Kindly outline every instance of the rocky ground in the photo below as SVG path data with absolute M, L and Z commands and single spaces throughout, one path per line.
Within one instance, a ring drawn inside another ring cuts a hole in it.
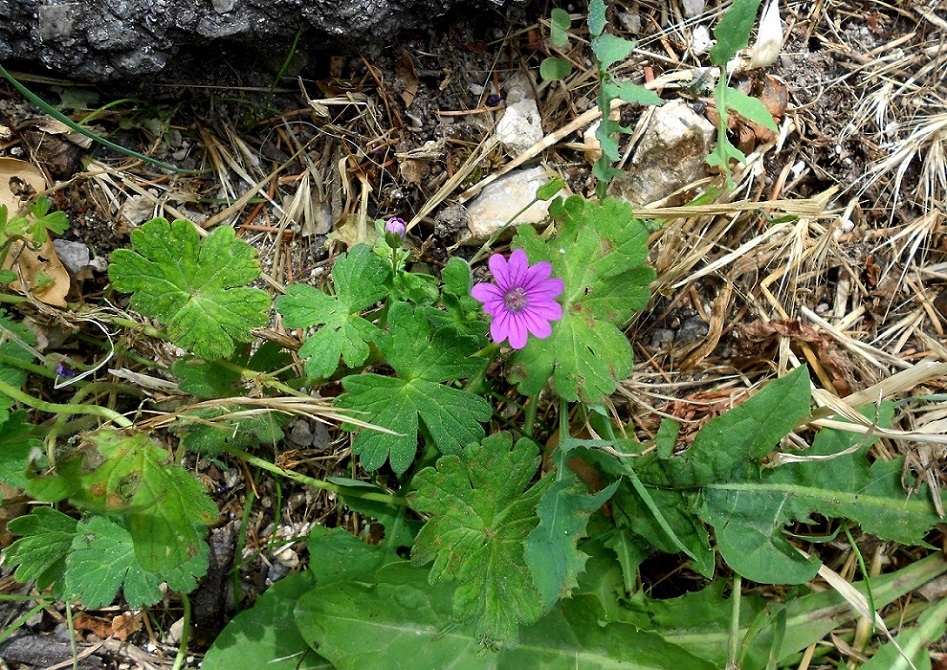
M 737 172 L 734 187 L 695 207 L 679 207 L 724 182 L 702 163 L 715 114 L 707 85 L 706 29 L 716 24 L 717 9 L 686 18 L 676 3 L 613 2 L 610 25 L 619 35 L 639 41 L 635 55 L 617 68 L 619 76 L 652 86 L 667 103 L 661 110 L 626 107 L 617 112 L 634 133 L 623 141 L 625 175 L 611 189 L 641 206 L 642 215 L 662 223 L 652 237 L 652 261 L 659 273 L 651 305 L 628 329 L 639 362 L 613 400 L 618 414 L 648 436 L 665 414 L 683 420 L 688 433 L 729 406 L 756 380 L 793 360 L 806 360 L 823 388 L 843 398 L 930 357 L 947 360 L 943 342 L 947 313 L 945 249 L 947 12 L 941 2 L 781 2 L 785 41 L 774 64 L 736 74 L 736 84 L 771 107 L 780 128 L 774 135 L 735 120 L 730 133 L 749 159 Z M 135 227 L 155 216 L 188 218 L 205 228 L 229 225 L 258 249 L 271 290 L 299 281 L 320 281 L 336 253 L 372 235 L 372 219 L 402 216 L 422 261 L 437 269 L 451 253 L 473 258 L 490 231 L 528 200 L 544 176 L 560 175 L 573 193 L 592 195 L 590 123 L 595 122 L 595 78 L 579 14 L 566 51 L 574 71 L 563 83 L 544 83 L 536 73 L 542 59 L 552 54 L 545 15 L 516 10 L 503 25 L 471 22 L 402 37 L 379 56 L 319 55 L 302 39 L 296 50 L 253 72 L 233 72 L 217 61 L 191 79 L 109 88 L 14 73 L 27 87 L 96 134 L 180 169 L 169 171 L 88 142 L 0 81 L 0 153 L 38 167 L 55 207 L 67 213 L 72 225 L 63 236 L 89 251 L 67 282 L 70 300 L 95 302 L 107 287 L 107 259 Z M 193 598 L 200 632 L 191 645 L 190 667 L 233 611 L 305 560 L 304 543 L 286 543 L 318 522 L 355 528 L 361 522 L 323 494 L 253 477 L 239 462 L 194 462 L 215 493 L 222 518 L 210 539 L 219 560 Z M 174 626 L 181 609 L 171 598 L 147 617 L 120 607 L 79 614 L 81 668 L 169 667 L 176 653 Z M 9 668 L 71 666 L 63 611 L 50 606 L 28 618 L 20 650 L 2 652 Z M 300 420 L 290 426 L 284 446 L 316 476 L 342 472 L 350 465 L 344 434 Z M 906 417 L 904 426 L 921 432 L 941 415 L 929 412 Z M 942 392 L 942 380 L 922 379 L 900 392 Z M 0 630 L 26 610 L 0 608 Z M 0 572 L 0 593 L 19 592 L 11 577 Z M 943 453 L 927 460 L 935 473 Z M 25 168 L 7 162 L 7 174 Z

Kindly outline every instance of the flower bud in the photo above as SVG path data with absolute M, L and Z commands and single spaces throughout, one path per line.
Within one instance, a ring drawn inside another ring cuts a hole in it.
M 387 220 L 384 227 L 386 244 L 393 249 L 397 249 L 401 247 L 406 230 L 406 226 L 404 220 L 399 217 L 392 217 Z

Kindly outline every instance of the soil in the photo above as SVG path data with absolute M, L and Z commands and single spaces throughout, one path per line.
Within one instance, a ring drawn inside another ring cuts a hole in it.
M 668 217 L 652 238 L 652 260 L 660 275 L 651 304 L 627 329 L 636 351 L 636 370 L 613 399 L 617 413 L 647 438 L 665 415 L 684 421 L 683 439 L 793 359 L 809 362 L 823 387 L 840 396 L 865 388 L 929 355 L 945 358 L 944 192 L 943 165 L 928 165 L 947 139 L 914 132 L 941 114 L 947 93 L 944 8 L 932 3 L 827 2 L 793 3 L 782 13 L 787 38 L 775 64 L 742 77 L 752 94 L 772 78 L 788 94 L 779 137 L 751 138 L 750 163 L 721 201 L 781 201 L 776 210 L 793 214 L 801 200 L 820 198 L 820 211 L 805 210 L 787 226 L 750 205 L 715 214 Z M 377 57 L 318 56 L 301 47 L 281 80 L 272 71 L 241 73 L 238 86 L 227 67 L 164 83 L 112 89 L 21 77 L 21 81 L 76 120 L 100 110 L 86 126 L 123 146 L 197 173 L 172 173 L 95 146 L 81 146 L 8 85 L 0 83 L 0 121 L 6 129 L 0 153 L 34 162 L 49 175 L 54 207 L 68 213 L 71 226 L 63 237 L 87 244 L 95 261 L 74 283 L 71 298 L 91 305 L 109 296 L 105 271 L 110 252 L 127 244 L 130 231 L 153 216 L 186 217 L 203 226 L 230 225 L 258 249 L 270 290 L 296 282 L 321 282 L 335 255 L 365 235 L 358 222 L 394 216 L 418 220 L 409 233 L 420 260 L 437 269 L 452 252 L 470 257 L 474 249 L 453 249 L 452 206 L 462 191 L 503 168 L 514 158 L 493 148 L 460 184 L 448 192 L 441 191 L 489 135 L 502 111 L 510 77 L 527 70 L 533 77 L 547 135 L 595 106 L 594 74 L 576 20 L 570 80 L 553 86 L 538 81 L 538 64 L 550 53 L 541 11 L 512 13 L 503 27 L 467 24 L 407 37 Z M 360 530 L 367 522 L 322 492 L 252 474 L 241 462 L 190 457 L 189 463 L 210 489 L 222 514 L 209 539 L 212 549 L 211 571 L 192 597 L 196 631 L 186 667 L 197 667 L 201 653 L 235 611 L 306 560 L 305 537 L 314 523 Z M 168 632 L 181 616 L 180 602 L 171 597 L 144 616 L 117 606 L 87 613 L 76 624 L 84 657 L 79 668 L 169 668 L 178 649 Z M 625 37 L 639 39 L 639 51 L 617 71 L 635 82 L 708 65 L 688 50 L 694 22 L 684 23 L 675 3 L 615 1 L 609 25 Z M 314 477 L 351 476 L 353 467 L 345 433 L 297 418 L 288 425 L 277 457 Z M 29 617 L 21 633 L 23 652 L 4 651 L 7 668 L 42 668 L 71 658 L 63 611 L 51 606 Z M 574 194 L 594 195 L 590 166 L 574 133 L 534 158 L 563 176 Z M 661 580 L 674 569 L 649 565 L 665 596 L 692 587 L 694 575 L 683 570 L 677 582 Z M 154 343 L 141 343 L 141 355 L 170 364 L 179 353 Z M 683 97 L 703 109 L 713 102 L 699 92 L 667 88 L 662 98 Z M 0 566 L 0 593 L 27 593 L 7 572 Z M 28 607 L 0 604 L 0 631 Z M 634 127 L 643 110 L 627 107 L 621 120 Z M 131 621 L 134 633 L 113 637 L 116 623 Z M 710 174 L 690 195 L 723 182 Z M 329 398 L 339 391 L 328 384 L 320 393 Z M 432 198 L 439 206 L 417 218 Z

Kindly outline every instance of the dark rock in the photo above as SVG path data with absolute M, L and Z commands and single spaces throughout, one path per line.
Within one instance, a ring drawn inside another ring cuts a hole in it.
M 0 61 L 42 66 L 60 75 L 91 81 L 121 80 L 158 73 L 186 55 L 214 46 L 213 55 L 246 56 L 248 51 L 257 51 L 262 58 L 284 58 L 298 30 L 302 30 L 308 41 L 325 49 L 338 49 L 364 53 L 366 48 L 383 45 L 408 31 L 426 29 L 443 16 L 467 10 L 486 17 L 492 14 L 498 24 L 503 17 L 496 10 L 504 4 L 503 0 L 274 0 L 0 0 Z M 514 4 L 523 5 L 528 0 L 508 0 Z

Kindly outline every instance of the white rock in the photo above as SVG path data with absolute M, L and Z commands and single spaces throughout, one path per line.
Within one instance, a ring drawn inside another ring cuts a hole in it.
M 469 218 L 468 227 L 471 236 L 464 243 L 477 244 L 485 241 L 535 198 L 537 189 L 548 183 L 554 177 L 543 166 L 528 169 L 514 170 L 485 187 L 481 193 L 467 207 Z M 544 221 L 548 214 L 549 202 L 537 201 L 519 215 L 511 227 L 522 224 L 534 224 Z
M 536 101 L 531 98 L 525 98 L 508 105 L 496 127 L 495 133 L 498 140 L 510 155 L 515 156 L 527 150 L 543 139 L 542 119 Z
M 682 7 L 685 18 L 692 18 L 699 15 L 705 10 L 706 0 L 682 0 Z
M 691 52 L 696 56 L 700 56 L 708 52 L 715 44 L 715 40 L 711 38 L 709 29 L 705 26 L 699 25 L 692 30 Z
M 624 175 L 613 184 L 613 190 L 630 202 L 641 205 L 659 200 L 707 174 L 705 158 L 711 150 L 715 129 L 708 120 L 693 110 L 684 101 L 676 100 L 667 103 L 655 109 L 649 123 Z
M 70 274 L 76 275 L 83 269 L 90 265 L 91 255 L 89 247 L 83 243 L 79 242 L 61 239 L 53 239 L 53 246 L 59 259 Z

